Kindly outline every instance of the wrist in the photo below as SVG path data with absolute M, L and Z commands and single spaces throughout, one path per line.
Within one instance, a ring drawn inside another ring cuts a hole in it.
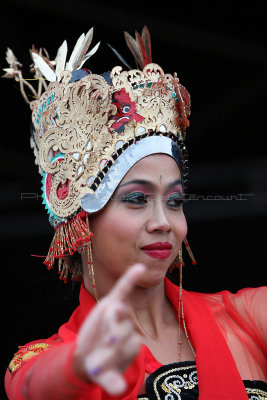
M 80 353 L 80 352 L 77 348 L 77 344 L 76 344 L 73 350 L 72 359 L 72 369 L 75 376 L 84 383 L 89 384 L 87 383 L 92 383 L 92 381 L 89 376 L 88 374 L 85 366 L 84 355 Z

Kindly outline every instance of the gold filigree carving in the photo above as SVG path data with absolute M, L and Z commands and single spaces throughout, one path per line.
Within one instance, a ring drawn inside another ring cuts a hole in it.
M 128 143 L 131 139 L 135 140 L 138 136 L 151 130 L 173 133 L 181 138 L 183 135 L 179 125 L 180 117 L 178 112 L 174 78 L 170 74 L 165 74 L 161 67 L 156 64 L 147 64 L 143 71 L 137 70 L 123 71 L 121 67 L 116 67 L 110 72 L 111 86 L 102 75 L 90 74 L 74 82 L 70 82 L 71 74 L 67 71 L 63 71 L 61 82 L 51 82 L 46 92 L 36 101 L 31 104 L 34 131 L 31 142 L 41 174 L 51 174 L 51 187 L 47 196 L 49 202 L 48 207 L 55 216 L 62 218 L 68 218 L 80 208 L 80 200 L 83 194 L 92 192 L 90 185 L 107 164 L 114 161 L 112 157 L 124 143 Z M 134 109 L 126 121 L 118 129 L 115 124 L 120 100 L 114 99 L 114 95 L 123 93 L 124 98 L 128 99 Z

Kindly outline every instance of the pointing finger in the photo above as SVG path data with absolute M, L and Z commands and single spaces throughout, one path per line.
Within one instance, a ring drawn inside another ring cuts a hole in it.
M 138 280 L 144 273 L 146 269 L 145 265 L 143 264 L 135 264 L 129 268 L 122 276 L 118 281 L 110 293 L 108 297 L 113 299 L 116 300 L 125 300 L 129 294 L 132 290 Z

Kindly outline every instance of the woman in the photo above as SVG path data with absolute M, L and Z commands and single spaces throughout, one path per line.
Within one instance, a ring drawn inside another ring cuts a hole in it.
M 123 71 L 117 66 L 108 74 L 95 75 L 80 67 L 95 50 L 86 54 L 92 39 L 92 30 L 80 37 L 66 66 L 66 42 L 60 47 L 55 68 L 51 62 L 36 53 L 32 53 L 38 77 L 41 73 L 51 82 L 37 101 L 31 104 L 33 112 L 32 144 L 43 179 L 43 196 L 55 234 L 45 264 L 51 269 L 58 258 L 60 277 L 66 280 L 70 272 L 74 278 L 81 274 L 79 266 L 71 264 L 71 256 L 75 251 L 81 253 L 83 282 L 80 295 L 80 306 L 52 338 L 34 342 L 20 348 L 10 364 L 6 377 L 6 390 L 10 399 L 86 399 L 137 399 L 258 399 L 267 398 L 267 377 L 266 354 L 267 330 L 265 314 L 266 288 L 244 290 L 235 295 L 225 292 L 209 295 L 185 292 L 181 288 L 182 256 L 181 247 L 183 242 L 194 260 L 186 239 L 187 228 L 182 206 L 187 173 L 187 157 L 183 141 L 190 111 L 190 96 L 175 75 L 165 74 L 158 65 L 152 64 L 149 34 L 145 27 L 141 36 L 136 34 L 136 40 L 126 35 L 127 42 L 142 70 Z M 177 285 L 165 274 L 176 266 L 180 270 L 180 281 Z

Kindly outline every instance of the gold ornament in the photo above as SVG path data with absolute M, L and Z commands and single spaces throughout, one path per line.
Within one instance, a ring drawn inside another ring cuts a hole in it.
M 85 216 L 81 216 L 81 199 L 96 192 L 108 172 L 122 152 L 147 136 L 168 136 L 170 147 L 173 141 L 180 143 L 179 148 L 183 150 L 182 161 L 184 168 L 187 162 L 185 148 L 183 142 L 190 112 L 190 95 L 180 83 L 176 75 L 166 74 L 160 66 L 152 62 L 150 36 L 146 26 L 141 35 L 136 34 L 136 41 L 129 34 L 125 35 L 127 43 L 142 69 L 123 70 L 120 66 L 114 67 L 111 72 L 99 75 L 82 68 L 83 63 L 96 52 L 99 43 L 88 52 L 92 40 L 93 30 L 80 36 L 68 61 L 66 40 L 60 47 L 55 60 L 50 60 L 46 50 L 36 50 L 33 46 L 31 53 L 34 63 L 32 70 L 38 83 L 37 91 L 22 75 L 21 65 L 9 48 L 6 58 L 11 68 L 5 69 L 5 77 L 17 80 L 24 98 L 31 105 L 32 117 L 31 143 L 42 180 L 43 202 L 49 215 L 50 222 L 56 230 L 55 236 L 45 263 L 49 269 L 53 267 L 55 258 L 63 260 L 90 240 L 90 233 L 84 228 Z M 61 275 L 65 280 L 69 268 L 66 261 L 60 270 Z M 31 101 L 27 96 L 25 88 L 29 88 L 35 100 Z M 77 226 L 82 239 L 82 244 L 74 231 Z

